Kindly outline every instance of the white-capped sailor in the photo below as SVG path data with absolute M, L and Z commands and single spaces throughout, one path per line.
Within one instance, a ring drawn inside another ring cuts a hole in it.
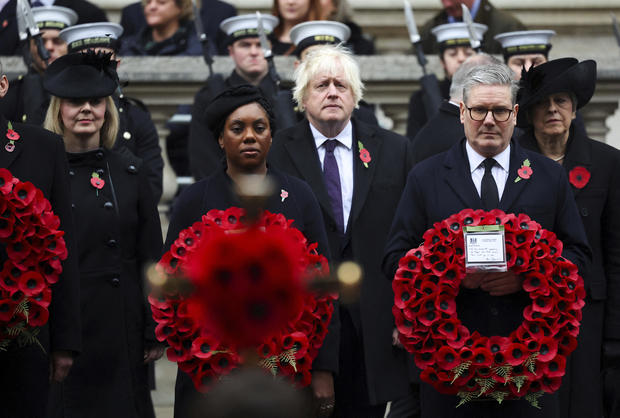
M 35 70 L 40 73 L 44 71 L 48 64 L 51 64 L 54 60 L 67 53 L 67 48 L 66 43 L 59 38 L 59 32 L 63 29 L 76 23 L 78 19 L 76 12 L 66 7 L 54 6 L 45 6 L 41 7 L 33 7 L 32 12 L 33 18 L 41 33 L 41 37 L 44 46 L 50 56 L 46 64 L 40 57 L 36 45 L 33 39 L 30 40 L 30 52 Z
M 311 46 L 325 44 L 337 44 L 347 42 L 351 34 L 350 28 L 342 23 L 334 21 L 327 21 L 321 20 L 319 21 L 310 21 L 301 23 L 294 26 L 290 32 L 291 41 L 296 46 L 295 53 L 301 60 L 308 51 Z
M 117 52 L 119 44 L 118 41 L 123 32 L 123 27 L 118 24 L 109 22 L 98 22 L 72 26 L 62 30 L 59 35 L 67 44 L 69 53 L 81 51 L 86 49 L 97 48 L 95 49 L 103 48 L 110 52 Z
M 523 68 L 527 71 L 530 67 L 539 65 L 548 61 L 548 55 L 552 45 L 550 39 L 557 33 L 552 30 L 532 30 L 528 31 L 519 31 L 502 33 L 495 36 L 494 39 L 501 43 L 504 62 L 514 71 L 516 80 L 520 80 Z
M 228 18 L 221 22 L 220 29 L 227 34 L 227 45 L 231 45 L 238 40 L 249 37 L 258 37 L 258 21 L 255 14 L 245 14 Z M 273 31 L 279 20 L 275 16 L 267 15 L 262 15 L 261 17 L 264 31 L 268 35 Z
M 451 78 L 454 73 L 466 58 L 476 53 L 471 46 L 467 23 L 458 22 L 460 23 L 452 23 L 444 24 L 434 27 L 431 31 L 436 38 L 440 51 L 439 55 L 446 74 L 447 78 Z M 473 25 L 477 40 L 482 41 L 484 34 L 488 28 L 486 25 L 475 23 Z

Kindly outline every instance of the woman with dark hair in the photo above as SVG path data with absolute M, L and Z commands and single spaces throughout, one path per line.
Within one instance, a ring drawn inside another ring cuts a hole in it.
M 304 22 L 317 20 L 321 19 L 322 14 L 320 0 L 274 0 L 271 13 L 279 19 L 279 23 L 273 30 L 271 39 L 272 45 L 272 51 L 274 55 L 289 55 L 294 52 L 295 46 L 290 37 L 290 32 L 294 25 Z
M 518 124 L 527 130 L 518 140 L 522 146 L 537 151 L 563 165 L 568 175 L 593 254 L 593 261 L 589 272 L 584 275 L 587 295 L 577 348 L 570 358 L 560 391 L 564 417 L 603 417 L 602 404 L 601 372 L 606 363 L 615 362 L 617 367 L 620 356 L 620 235 L 620 150 L 588 137 L 582 124 L 576 122 L 576 111 L 586 105 L 594 93 L 596 81 L 596 62 L 589 60 L 580 62 L 573 58 L 562 58 L 545 63 L 523 72 L 519 94 Z M 618 416 L 620 410 L 608 410 L 606 416 Z M 618 382 L 614 382 L 613 391 L 617 394 Z M 532 167 L 535 176 L 537 167 Z
M 293 225 L 302 232 L 309 242 L 318 244 L 318 252 L 330 259 L 327 238 L 319 205 L 309 186 L 305 182 L 275 170 L 267 166 L 267 155 L 271 145 L 275 116 L 270 103 L 263 96 L 259 88 L 249 85 L 241 85 L 227 90 L 216 97 L 206 109 L 205 114 L 207 123 L 225 154 L 225 161 L 219 171 L 187 188 L 179 197 L 173 208 L 165 248 L 169 248 L 181 231 L 191 225 L 212 209 L 224 210 L 233 206 L 242 206 L 235 187 L 246 175 L 255 175 L 262 179 L 270 178 L 273 184 L 273 193 L 266 200 L 264 209 L 272 213 L 282 213 L 287 219 L 294 220 Z M 336 308 L 329 326 L 330 331 L 313 363 L 313 383 L 316 373 L 337 373 L 338 333 L 332 330 L 340 325 Z M 192 408 L 201 402 L 202 396 L 195 389 L 191 379 L 185 372 L 178 369 L 175 392 L 175 417 L 191 417 Z M 322 394 L 314 393 L 319 399 Z
M 117 87 L 116 62 L 110 59 L 110 54 L 97 54 L 90 51 L 63 56 L 50 65 L 46 73 L 44 87 L 52 96 L 44 127 L 63 137 L 68 158 L 73 212 L 77 230 L 83 350 L 75 360 L 71 373 L 63 383 L 52 387 L 49 409 L 51 417 L 87 416 L 92 417 L 154 417 L 147 376 L 147 363 L 161 357 L 164 348 L 156 342 L 153 321 L 144 294 L 142 273 L 146 264 L 157 259 L 161 250 L 161 232 L 157 206 L 152 194 L 146 171 L 142 169 L 140 160 L 112 151 L 118 128 L 118 114 L 111 96 Z
M 137 33 L 122 39 L 122 45 L 119 51 L 119 56 L 157 56 L 162 55 L 171 56 L 202 55 L 202 50 L 192 20 L 192 0 L 142 0 L 147 26 L 143 28 Z

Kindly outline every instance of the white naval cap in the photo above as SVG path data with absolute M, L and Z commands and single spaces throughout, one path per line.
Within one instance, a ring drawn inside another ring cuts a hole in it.
M 436 38 L 442 52 L 446 48 L 461 46 L 471 46 L 467 24 L 462 22 L 458 22 L 456 23 L 449 23 L 440 25 L 432 28 L 431 32 Z M 482 41 L 484 33 L 486 32 L 488 28 L 485 24 L 473 23 L 473 26 L 477 40 Z
M 43 6 L 41 7 L 33 7 L 32 10 L 33 18 L 39 29 L 54 29 L 61 30 L 76 23 L 78 19 L 78 16 L 76 12 L 69 8 L 58 6 Z
M 228 35 L 228 44 L 232 44 L 236 40 L 247 37 L 254 37 L 258 36 L 258 20 L 256 14 L 246 14 L 228 18 L 221 22 L 220 29 Z M 267 34 L 273 31 L 279 21 L 277 17 L 270 15 L 261 15 L 264 30 Z
M 68 52 L 71 53 L 85 49 L 101 47 L 108 48 L 116 50 L 118 46 L 118 40 L 123 32 L 123 27 L 116 23 L 104 22 L 96 22 L 72 26 L 62 30 L 59 35 L 68 45 Z
M 322 20 L 305 22 L 295 25 L 290 32 L 290 36 L 292 43 L 299 47 L 301 43 L 311 42 L 306 47 L 313 44 L 324 43 L 329 43 L 334 44 L 347 41 L 351 34 L 350 28 L 344 24 L 339 22 Z
M 501 43 L 505 61 L 512 55 L 531 54 L 541 53 L 547 56 L 548 52 L 551 47 L 550 39 L 557 33 L 552 30 L 531 30 L 527 31 L 521 31 L 501 33 L 495 36 L 494 39 Z

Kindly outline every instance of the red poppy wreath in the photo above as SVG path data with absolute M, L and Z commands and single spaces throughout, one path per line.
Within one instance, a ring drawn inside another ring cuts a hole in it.
M 0 272 L 0 350 L 5 350 L 14 339 L 20 346 L 37 343 L 38 328 L 47 322 L 49 315 L 48 309 L 52 296 L 51 285 L 57 282 L 62 271 L 61 261 L 68 256 L 63 236 L 64 232 L 59 230 L 60 222 L 57 216 L 52 212 L 50 204 L 41 191 L 29 182 L 21 182 L 6 169 L 0 167 L 0 243 L 4 246 L 5 259 Z
M 420 377 L 441 393 L 457 395 L 460 399 L 458 406 L 478 398 L 494 399 L 501 403 L 504 399 L 524 398 L 537 408 L 539 396 L 558 390 L 564 374 L 568 355 L 576 348 L 585 294 L 583 283 L 575 265 L 561 256 L 563 245 L 553 232 L 544 229 L 525 214 L 506 214 L 500 210 L 485 211 L 466 209 L 438 223 L 425 232 L 423 245 L 411 250 L 401 259 L 393 283 L 395 298 L 393 312 L 402 343 L 409 352 L 413 353 L 416 365 L 422 370 Z M 463 226 L 487 225 L 504 224 L 508 268 L 523 278 L 523 289 L 528 293 L 532 303 L 523 310 L 523 323 L 508 336 L 484 336 L 475 331 L 471 333 L 457 317 L 456 300 L 461 282 L 465 276 Z
M 327 328 L 333 312 L 334 296 L 327 294 L 317 294 L 306 289 L 304 281 L 328 274 L 327 260 L 316 252 L 317 243 L 310 244 L 299 230 L 291 226 L 293 220 L 287 220 L 283 215 L 264 212 L 256 224 L 248 225 L 244 220 L 245 210 L 233 206 L 225 211 L 211 210 L 200 220 L 181 232 L 169 251 L 163 256 L 158 265 L 166 274 L 191 282 L 191 292 L 172 291 L 149 295 L 158 340 L 168 343 L 167 358 L 178 363 L 179 368 L 190 375 L 197 390 L 205 392 L 222 376 L 241 364 L 254 361 L 273 374 L 287 377 L 298 386 L 307 386 L 311 379 L 311 365 L 327 333 Z

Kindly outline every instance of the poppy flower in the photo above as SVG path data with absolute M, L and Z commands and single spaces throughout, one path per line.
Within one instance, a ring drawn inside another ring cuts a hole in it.
M 52 296 L 52 292 L 50 288 L 44 288 L 40 293 L 34 294 L 30 297 L 30 302 L 38 305 L 44 308 L 48 308 L 51 302 Z
M 28 313 L 28 322 L 29 326 L 36 327 L 40 327 L 46 324 L 49 317 L 49 313 L 48 309 L 38 304 L 30 303 Z
M 558 353 L 563 354 L 561 355 L 567 356 L 575 350 L 577 346 L 577 337 L 567 334 L 561 337 L 559 341 L 558 349 Z
M 308 386 L 311 382 L 312 376 L 309 370 L 305 369 L 302 369 L 295 373 L 293 377 L 293 381 L 296 387 L 304 387 Z
M 424 370 L 430 365 L 435 363 L 435 360 L 432 352 L 424 352 L 422 353 L 414 353 L 414 361 L 417 367 L 423 370 Z
M 531 293 L 535 292 L 538 294 L 549 294 L 549 289 L 546 277 L 544 275 L 537 272 L 532 272 L 528 274 L 523 282 L 523 288 L 526 292 Z
M 436 299 L 435 304 L 438 311 L 445 313 L 451 316 L 456 314 L 456 301 L 452 295 L 442 294 Z
M 458 328 L 460 321 L 457 319 L 451 319 L 444 321 L 440 324 L 438 328 L 438 332 L 443 335 L 449 340 L 456 340 L 458 336 Z
M 414 324 L 404 316 L 404 315 L 398 308 L 394 307 L 392 310 L 394 315 L 396 328 L 402 334 L 406 335 L 410 335 Z
M 210 363 L 214 371 L 219 375 L 223 375 L 228 373 L 234 368 L 235 368 L 238 362 L 238 357 L 230 353 L 226 352 L 226 353 L 221 352 L 215 354 L 211 359 Z
M 165 323 L 158 323 L 156 326 L 155 331 L 156 337 L 158 341 L 164 341 L 176 333 L 174 328 L 169 325 L 171 324 Z
M 369 152 L 365 149 L 361 149 L 359 154 L 360 158 L 361 161 L 366 164 L 370 162 L 371 161 L 371 157 Z
M 541 369 L 545 376 L 552 377 L 560 377 L 564 375 L 566 370 L 566 359 L 563 355 L 558 355 L 551 360 L 547 362 L 541 362 Z
M 15 184 L 11 181 L 13 180 L 13 176 L 8 170 L 4 168 L 0 168 L 0 193 L 7 195 L 10 193 L 14 185 Z
M 569 181 L 572 185 L 578 189 L 584 188 L 588 183 L 590 179 L 591 175 L 589 171 L 585 167 L 581 166 L 576 166 L 570 170 L 569 175 Z
M 529 351 L 525 345 L 517 343 L 514 343 L 509 345 L 505 351 L 506 354 L 505 357 L 506 362 L 512 366 L 516 366 L 520 365 L 524 363 L 528 356 Z
M 400 309 L 404 309 L 409 303 L 415 295 L 412 295 L 410 289 L 410 280 L 400 280 L 396 279 L 392 282 L 392 286 L 394 293 L 394 305 Z
M 510 341 L 508 338 L 500 336 L 491 336 L 487 341 L 485 345 L 490 351 L 494 355 L 500 351 L 504 351 L 509 347 Z
M 479 347 L 472 350 L 473 357 L 472 358 L 473 364 L 479 367 L 485 366 L 486 367 L 490 367 L 493 361 L 493 357 L 491 352 L 488 348 L 484 347 Z
M 35 197 L 36 191 L 35 193 L 36 188 L 32 183 L 28 182 L 20 182 L 13 187 L 12 193 L 15 198 L 13 201 L 18 209 L 27 207 L 32 202 Z
M 30 296 L 38 293 L 42 291 L 46 286 L 45 280 L 41 274 L 37 272 L 33 271 L 28 271 L 23 273 L 19 279 L 19 288 L 26 296 Z
M 190 353 L 194 356 L 201 359 L 208 359 L 213 356 L 219 345 L 219 342 L 212 336 L 206 336 L 202 335 L 193 341 Z
M 0 321 L 4 322 L 8 322 L 13 316 L 17 303 L 10 299 L 6 298 L 4 299 L 0 299 Z
M 550 361 L 555 358 L 557 353 L 558 347 L 558 341 L 554 338 L 547 337 L 543 337 L 540 342 L 538 349 L 538 355 L 537 360 L 544 362 Z
M 11 141 L 16 141 L 20 139 L 20 135 L 14 130 L 12 128 L 8 128 L 10 129 L 7 129 L 6 137 Z

